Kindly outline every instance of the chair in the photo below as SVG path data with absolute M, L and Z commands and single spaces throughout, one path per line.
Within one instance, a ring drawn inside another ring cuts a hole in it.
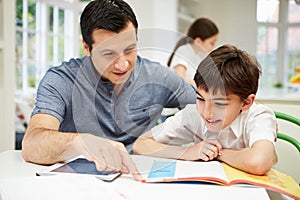
M 276 111 L 274 111 L 276 118 L 284 120 L 295 124 L 299 126 L 300 127 L 300 119 L 298 119 L 294 117 L 287 114 Z M 284 140 L 294 145 L 297 149 L 300 154 L 300 142 L 294 138 L 284 133 L 277 132 L 277 138 L 280 139 Z M 300 133 L 300 128 L 299 130 Z
M 300 141 L 298 140 L 290 134 L 288 136 L 287 132 L 288 126 L 283 132 L 282 128 L 286 128 L 279 125 L 279 130 L 277 134 L 277 138 L 281 140 L 282 140 L 281 147 L 277 144 L 279 148 L 276 149 L 282 150 L 278 152 L 279 156 L 279 163 L 276 165 L 278 169 L 290 175 L 297 181 L 299 181 L 299 187 L 300 185 L 299 165 L 297 168 L 297 163 L 299 163 L 300 161 Z M 288 122 L 290 123 L 285 125 L 291 125 L 293 131 L 294 130 L 298 128 L 299 128 L 299 131 L 294 131 L 292 132 L 300 135 L 300 119 L 284 113 L 276 111 L 274 111 L 276 118 L 282 120 L 278 120 L 278 123 L 283 123 Z M 293 148 L 290 148 L 291 145 L 286 145 L 291 143 Z M 295 152 L 298 152 L 299 154 L 295 156 Z M 284 143 L 288 143 L 286 144 L 282 144 Z M 298 135 L 297 138 L 299 138 Z M 290 157 L 293 156 L 293 158 Z M 281 142 L 276 142 L 279 143 Z

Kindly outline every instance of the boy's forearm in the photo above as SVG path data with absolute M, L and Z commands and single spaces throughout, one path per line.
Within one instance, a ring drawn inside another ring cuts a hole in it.
M 246 172 L 257 175 L 262 175 L 266 173 L 270 170 L 273 165 L 274 159 L 264 159 L 258 158 L 261 156 L 257 156 L 257 154 L 252 151 L 251 148 L 245 148 L 241 150 L 237 150 L 223 149 L 222 155 L 218 155 L 217 159 L 226 163 L 234 167 Z
M 248 163 L 249 155 L 250 155 L 249 148 L 241 150 L 239 150 L 223 149 L 222 154 L 217 157 L 217 160 L 224 162 L 234 167 L 247 172 L 251 173 L 251 170 Z
M 183 159 L 184 152 L 187 150 L 187 147 L 178 146 L 165 144 L 155 141 L 153 137 L 151 135 L 149 132 L 144 135 L 138 138 L 134 144 L 133 145 L 133 152 L 137 154 L 141 154 L 150 156 L 177 159 Z

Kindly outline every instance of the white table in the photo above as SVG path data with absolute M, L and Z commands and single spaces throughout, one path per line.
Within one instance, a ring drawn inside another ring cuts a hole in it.
M 172 200 L 179 199 L 194 199 L 196 198 L 214 200 L 214 199 L 249 200 L 260 200 L 271 199 L 265 189 L 261 188 L 245 187 L 230 187 L 202 184 L 181 184 L 171 183 L 155 184 L 141 183 L 133 180 L 132 175 L 123 175 L 107 185 L 112 188 L 116 188 L 120 192 L 129 200 L 134 199 L 172 199 Z M 36 172 L 44 169 L 47 167 L 25 162 L 22 157 L 21 151 L 10 150 L 0 153 L 0 180 L 17 178 L 24 177 L 34 177 Z M 275 194 L 276 197 L 273 199 L 278 199 L 278 195 Z

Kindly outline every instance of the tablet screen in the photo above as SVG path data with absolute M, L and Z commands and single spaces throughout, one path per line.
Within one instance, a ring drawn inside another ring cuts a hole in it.
M 111 171 L 98 171 L 94 162 L 88 160 L 82 156 L 77 156 L 79 157 L 74 158 L 66 163 L 57 163 L 53 165 L 48 167 L 48 168 L 36 173 L 37 176 L 65 174 L 74 175 L 90 176 L 94 176 L 104 181 L 112 181 L 114 180 L 121 175 L 121 172 Z
M 108 175 L 116 173 L 118 173 L 119 172 L 109 171 L 98 171 L 96 168 L 96 167 L 95 163 L 84 158 L 78 158 L 66 164 L 51 171 L 51 172 L 55 172 L 72 173 L 88 174 L 99 175 Z

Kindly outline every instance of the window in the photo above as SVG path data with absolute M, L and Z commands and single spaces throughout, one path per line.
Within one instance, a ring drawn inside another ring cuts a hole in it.
M 80 41 L 81 39 L 79 25 L 79 15 L 84 5 L 74 0 L 16 0 L 16 63 L 16 80 L 17 89 L 26 92 L 30 89 L 35 89 L 48 68 L 60 64 L 63 60 L 67 60 L 73 57 L 77 57 L 82 55 L 80 49 L 81 45 Z
M 267 87 L 285 85 L 292 85 L 288 82 L 292 76 L 296 74 L 300 67 L 300 5 L 296 4 L 296 0 L 257 0 L 257 14 L 256 18 L 258 23 L 257 30 L 257 49 L 256 51 L 257 57 L 262 66 L 263 74 L 261 84 L 262 87 Z

